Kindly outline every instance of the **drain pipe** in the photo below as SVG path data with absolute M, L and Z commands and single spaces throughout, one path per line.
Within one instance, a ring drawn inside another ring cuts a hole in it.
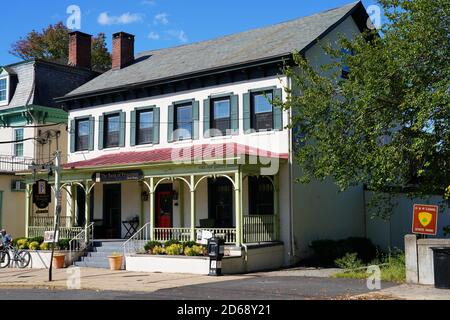
M 294 220 L 293 211 L 294 211 L 293 204 L 294 206 L 293 195 L 293 175 L 292 171 L 293 169 L 293 159 L 292 155 L 293 151 L 292 136 L 292 129 L 289 129 L 288 133 L 289 139 L 289 185 L 290 207 L 289 217 L 290 223 L 289 222 L 290 230 L 290 256 L 291 254 L 290 261 L 292 265 L 295 260 L 295 247 L 294 228 L 293 224 Z M 292 79 L 289 77 L 287 77 L 288 87 L 292 93 Z M 292 117 L 292 110 L 289 108 L 288 113 L 289 118 L 288 121 L 290 125 Z

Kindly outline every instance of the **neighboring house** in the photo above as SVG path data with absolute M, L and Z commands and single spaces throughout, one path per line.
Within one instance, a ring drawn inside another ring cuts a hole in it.
M 362 4 L 358 2 L 332 10 L 284 23 L 184 46 L 144 52 L 134 58 L 134 36 L 121 32 L 113 35 L 113 65 L 112 69 L 57 100 L 69 113 L 70 138 L 68 148 L 68 161 L 62 175 L 63 186 L 71 189 L 71 205 L 67 212 L 78 228 L 94 225 L 94 237 L 99 238 L 124 238 L 135 232 L 127 221 L 137 218 L 142 229 L 137 235 L 148 240 L 195 240 L 199 231 L 207 230 L 224 237 L 227 243 L 248 250 L 268 248 L 261 261 L 270 261 L 279 266 L 292 264 L 308 253 L 308 244 L 315 239 L 362 236 L 364 232 L 364 207 L 362 186 L 339 195 L 332 181 L 302 185 L 295 182 L 299 169 L 294 160 L 292 149 L 293 131 L 288 127 L 291 111 L 284 111 L 274 105 L 274 99 L 287 100 L 285 88 L 291 88 L 291 81 L 280 72 L 284 62 L 290 62 L 294 51 L 300 51 L 317 66 L 330 60 L 316 41 L 322 39 L 336 43 L 339 33 L 351 37 L 366 28 L 367 14 Z
M 48 209 L 38 210 L 32 205 L 25 206 L 25 199 L 27 194 L 31 197 L 30 189 L 26 190 L 26 185 L 16 173 L 28 170 L 32 163 L 41 164 L 50 160 L 57 147 L 63 151 L 63 161 L 67 160 L 67 112 L 57 107 L 53 99 L 69 92 L 95 77 L 98 74 L 91 71 L 88 65 L 81 65 L 76 61 L 72 60 L 73 67 L 39 60 L 31 60 L 0 67 L 0 142 L 14 141 L 10 143 L 0 143 L 0 226 L 5 229 L 15 237 L 25 236 L 27 232 L 26 224 L 37 225 L 44 229 L 53 226 L 54 200 Z M 72 34 L 72 42 L 80 35 Z M 27 217 L 23 214 L 27 210 Z M 50 137 L 46 139 L 48 132 Z

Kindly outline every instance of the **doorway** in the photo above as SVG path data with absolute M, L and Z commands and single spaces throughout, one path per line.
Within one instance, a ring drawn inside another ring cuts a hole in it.
M 215 228 L 233 228 L 233 187 L 231 182 L 229 179 L 221 177 L 222 178 L 212 179 L 212 178 L 208 180 L 208 193 L 209 219 L 213 220 Z
M 121 239 L 121 184 L 104 184 L 103 187 L 103 223 L 105 234 L 106 239 Z
M 155 209 L 156 207 L 155 216 L 155 224 L 157 228 L 173 228 L 173 197 L 172 184 L 163 184 L 158 186 L 156 191 L 155 198 L 156 204 Z

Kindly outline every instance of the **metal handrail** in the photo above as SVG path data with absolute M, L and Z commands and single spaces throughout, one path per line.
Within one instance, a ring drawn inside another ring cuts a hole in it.
M 145 243 L 143 242 L 149 241 L 150 237 L 150 223 L 147 223 L 142 227 L 133 235 L 127 240 L 123 243 L 122 247 L 123 249 L 124 255 L 135 253 L 137 252 L 136 248 L 138 247 L 142 249 Z
M 88 247 L 93 238 L 94 224 L 94 222 L 92 222 L 84 229 L 69 241 L 69 251 L 70 259 L 72 260 L 73 255 L 73 251 L 78 251 L 83 250 Z M 89 236 L 86 242 L 86 232 L 88 232 Z M 84 240 L 80 246 L 80 240 Z

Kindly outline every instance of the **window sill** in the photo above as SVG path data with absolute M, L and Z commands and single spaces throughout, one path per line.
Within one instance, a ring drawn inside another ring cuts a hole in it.
M 281 130 L 277 130 L 273 129 L 272 130 L 264 131 L 254 131 L 247 133 L 248 135 L 259 136 L 269 135 L 273 135 L 278 132 L 281 132 Z
M 135 148 L 139 149 L 146 148 L 150 148 L 154 146 L 154 144 L 153 143 L 150 143 L 146 144 L 141 144 L 133 146 Z
M 225 136 L 218 136 L 210 137 L 209 139 L 213 141 L 220 140 L 227 140 L 232 139 L 233 135 L 227 135 Z
M 193 140 L 191 139 L 187 139 L 185 140 L 181 140 L 173 141 L 173 144 L 177 145 L 180 144 L 192 144 L 193 142 Z
M 106 148 L 103 148 L 102 151 L 117 151 L 121 149 L 121 147 L 110 147 Z

